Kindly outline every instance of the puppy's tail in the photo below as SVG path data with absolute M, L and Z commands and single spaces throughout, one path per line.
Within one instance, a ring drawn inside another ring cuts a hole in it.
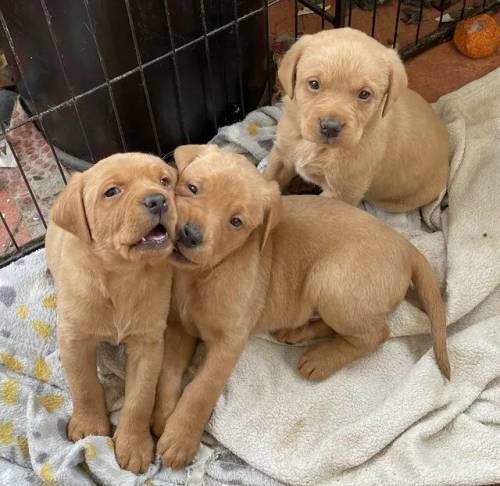
M 431 334 L 433 341 L 433 348 L 438 365 L 445 378 L 450 379 L 450 365 L 448 355 L 447 346 L 446 313 L 445 308 L 435 274 L 427 260 L 416 248 L 412 246 L 412 280 L 415 286 L 415 289 L 423 307 L 430 320 L 431 326 Z

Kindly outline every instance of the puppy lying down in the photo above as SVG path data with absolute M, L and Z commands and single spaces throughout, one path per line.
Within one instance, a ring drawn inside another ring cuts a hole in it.
M 348 28 L 340 28 L 302 36 L 286 54 L 280 66 L 278 75 L 287 95 L 282 116 L 278 125 L 277 139 L 269 156 L 266 178 L 277 180 L 283 189 L 295 174 L 321 187 L 324 195 L 356 205 L 363 199 L 388 212 L 405 212 L 422 206 L 436 199 L 445 188 L 448 174 L 448 134 L 446 128 L 423 98 L 407 87 L 407 77 L 404 67 L 395 50 L 386 47 L 360 31 Z
M 341 202 L 316 196 L 295 196 L 281 197 L 276 183 L 265 180 L 243 156 L 219 150 L 214 146 L 192 146 L 180 146 L 174 153 L 180 176 L 176 189 L 178 239 L 170 260 L 174 266 L 173 308 L 166 333 L 164 359 L 153 420 L 155 434 L 162 434 L 158 446 L 164 464 L 177 468 L 188 464 L 195 455 L 205 425 L 250 334 L 262 330 L 278 331 L 282 340 L 293 340 L 337 333 L 336 338 L 308 347 L 298 362 L 298 370 L 306 379 L 321 380 L 375 349 L 389 337 L 386 316 L 404 297 L 412 281 L 430 321 L 437 364 L 447 378 L 450 374 L 446 343 L 445 310 L 434 274 L 426 259 L 403 237 L 365 212 Z M 197 339 L 204 341 L 207 355 L 193 380 L 181 393 L 181 377 L 191 358 Z M 315 313 L 321 317 L 313 325 L 302 327 Z
M 127 358 L 125 401 L 114 437 L 116 456 L 121 466 L 135 473 L 144 472 L 152 461 L 154 444 L 150 432 L 150 422 L 163 352 L 163 335 L 169 308 L 172 271 L 166 260 L 173 247 L 171 237 L 175 231 L 176 216 L 173 193 L 177 172 L 157 157 L 132 153 L 115 155 L 99 162 L 86 172 L 74 176 L 53 206 L 46 237 L 46 252 L 48 264 L 56 285 L 58 304 L 58 341 L 62 363 L 69 385 L 73 402 L 73 412 L 68 428 L 68 436 L 73 442 L 88 435 L 109 435 L 110 429 L 102 387 L 98 381 L 96 370 L 96 344 L 101 341 L 126 344 Z

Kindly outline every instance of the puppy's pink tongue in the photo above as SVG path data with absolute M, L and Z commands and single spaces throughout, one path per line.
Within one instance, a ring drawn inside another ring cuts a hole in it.
M 151 241 L 155 242 L 164 240 L 166 236 L 166 231 L 164 227 L 160 225 L 157 225 L 156 227 L 151 230 L 148 234 L 143 237 L 143 241 Z

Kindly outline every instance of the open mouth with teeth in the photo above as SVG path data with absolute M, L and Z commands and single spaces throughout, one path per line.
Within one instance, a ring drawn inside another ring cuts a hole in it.
M 159 224 L 156 226 L 144 236 L 143 236 L 141 240 L 133 245 L 134 248 L 139 249 L 148 249 L 155 250 L 165 248 L 169 242 L 169 238 L 166 229 L 162 224 Z

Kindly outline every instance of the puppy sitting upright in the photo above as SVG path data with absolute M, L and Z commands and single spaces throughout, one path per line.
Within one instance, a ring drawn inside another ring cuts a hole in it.
M 315 183 L 323 189 L 323 194 L 357 206 L 363 198 L 387 212 L 404 212 L 417 208 L 436 199 L 445 188 L 448 174 L 448 136 L 446 128 L 423 98 L 408 88 L 405 69 L 395 50 L 386 47 L 360 31 L 348 28 L 340 28 L 302 36 L 286 54 L 279 68 L 278 76 L 288 97 L 278 127 L 277 139 L 269 157 L 266 178 L 278 180 L 282 190 L 296 173 L 306 180 Z
M 173 288 L 173 306 L 177 311 L 169 321 L 162 374 L 159 383 L 153 423 L 156 435 L 164 429 L 158 445 L 164 464 L 179 468 L 191 460 L 196 452 L 204 427 L 250 334 L 256 331 L 287 329 L 305 329 L 314 336 L 337 333 L 336 338 L 307 348 L 299 362 L 299 372 L 307 379 L 320 380 L 376 349 L 390 335 L 385 316 L 404 298 L 411 280 L 430 319 L 436 360 L 443 373 L 449 376 L 446 336 L 445 310 L 433 271 L 418 250 L 395 231 L 365 212 L 339 201 L 313 196 L 295 196 L 281 197 L 276 183 L 265 180 L 245 157 L 208 146 L 183 146 L 174 151 L 180 174 L 176 190 L 178 237 L 175 250 L 169 258 L 176 267 Z M 197 337 L 204 341 L 207 355 L 192 382 L 181 392 L 181 377 L 190 360 Z M 304 328 L 304 324 L 316 313 L 322 319 Z M 286 334 L 280 333 L 281 339 L 288 340 Z
M 68 428 L 68 437 L 75 441 L 89 435 L 109 435 L 110 429 L 102 387 L 98 381 L 96 365 L 96 344 L 101 341 L 126 344 L 127 358 L 125 400 L 114 439 L 117 459 L 121 466 L 135 473 L 144 472 L 151 462 L 154 444 L 150 432 L 150 421 L 163 351 L 163 338 L 169 306 L 172 272 L 166 260 L 174 247 L 169 236 L 174 234 L 176 219 L 173 192 L 177 172 L 157 157 L 136 153 L 115 155 L 99 162 L 86 172 L 74 176 L 53 206 L 46 237 L 46 252 L 48 264 L 56 285 L 58 304 L 58 340 L 61 359 L 69 385 L 73 402 L 73 412 Z

